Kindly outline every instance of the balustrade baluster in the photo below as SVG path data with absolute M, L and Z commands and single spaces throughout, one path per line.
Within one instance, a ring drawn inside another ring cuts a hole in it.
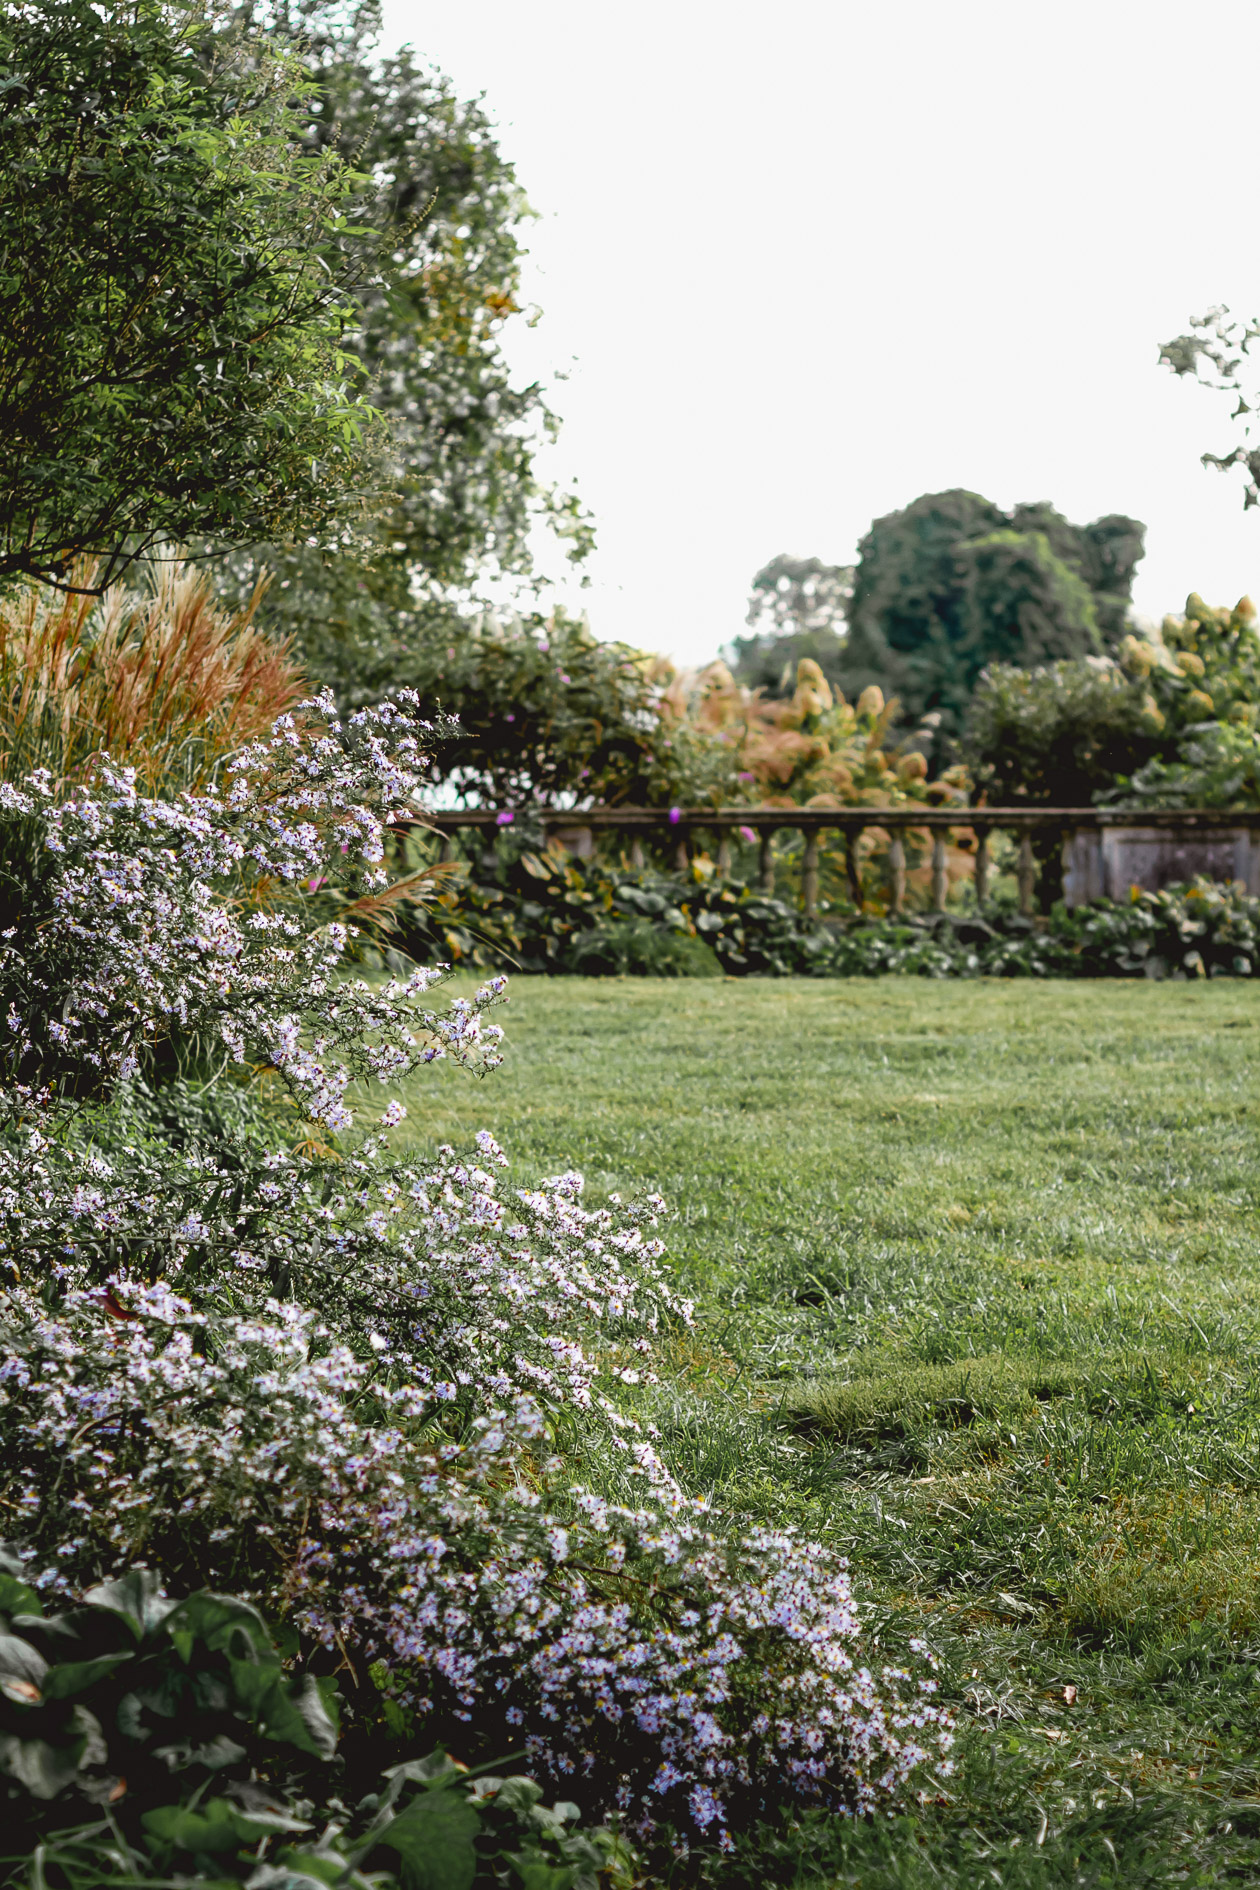
M 989 837 L 988 828 L 980 829 L 977 838 L 974 883 L 975 897 L 978 911 L 983 909 L 988 896 L 989 850 Z
M 891 881 L 891 913 L 895 916 L 901 915 L 904 907 L 906 879 L 905 847 L 900 829 L 892 833 L 889 849 L 889 861 Z
M 1033 913 L 1033 892 L 1035 876 L 1031 833 L 1026 830 L 1021 836 L 1018 859 L 1017 876 L 1020 914 L 1030 918 Z
M 810 831 L 806 837 L 802 867 L 802 898 L 804 917 L 811 919 L 816 917 L 819 893 L 819 839 L 816 831 Z
M 760 890 L 765 896 L 773 895 L 775 880 L 774 875 L 773 830 L 764 830 L 761 835 L 759 854 L 759 880 Z
M 946 910 L 947 877 L 946 872 L 946 839 L 943 831 L 937 830 L 933 836 L 931 882 L 931 898 L 933 911 L 940 913 Z
M 861 829 L 847 831 L 845 841 L 845 868 L 850 895 L 856 909 L 860 913 L 863 907 L 863 896 L 860 872 L 859 855 L 859 845 L 861 837 Z

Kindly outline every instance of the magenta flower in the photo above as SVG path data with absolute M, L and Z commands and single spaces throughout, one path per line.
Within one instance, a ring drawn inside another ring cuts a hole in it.
M 668 816 L 670 824 L 679 824 L 681 817 L 681 810 L 677 807 L 671 807 Z
M 503 827 L 512 824 L 515 817 L 513 811 L 501 811 L 496 817 L 496 826 Z

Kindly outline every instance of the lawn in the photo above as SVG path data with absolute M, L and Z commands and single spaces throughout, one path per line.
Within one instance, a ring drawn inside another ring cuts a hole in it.
M 960 1772 L 940 1802 L 885 1827 L 816 1826 L 772 1840 L 727 1880 L 891 1886 L 1248 1883 L 1260 1880 L 1260 1289 L 1254 1230 L 1260 1194 L 1260 997 L 1250 984 L 598 981 L 518 980 L 512 985 L 506 1065 L 482 1085 L 446 1072 L 411 1089 L 409 1129 L 419 1141 L 456 1140 L 488 1125 L 507 1146 L 520 1182 L 573 1165 L 596 1193 L 658 1187 L 671 1205 L 671 1261 L 697 1302 L 697 1333 L 677 1342 L 657 1414 L 670 1456 L 694 1489 L 765 1518 L 795 1521 L 852 1564 L 875 1638 L 892 1651 L 910 1628 L 931 1639 L 965 1727 Z

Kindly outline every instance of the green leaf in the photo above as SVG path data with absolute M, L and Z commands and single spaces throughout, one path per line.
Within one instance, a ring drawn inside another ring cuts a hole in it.
M 35 1648 L 22 1638 L 9 1634 L 0 1634 L 0 1688 L 9 1697 L 26 1704 L 37 1704 L 48 1672 L 48 1664 Z M 32 1700 L 30 1688 L 36 1689 L 36 1697 Z
M 43 1683 L 43 1695 L 46 1700 L 61 1700 L 86 1690 L 126 1661 L 134 1659 L 134 1653 L 124 1652 L 105 1655 L 86 1661 L 59 1664 L 49 1670 Z
M 167 1622 L 167 1631 L 184 1661 L 190 1662 L 195 1641 L 202 1640 L 210 1650 L 226 1652 L 235 1663 L 260 1662 L 271 1668 L 278 1667 L 278 1659 L 265 1623 L 257 1609 L 238 1598 L 202 1591 L 175 1605 Z
M 37 1617 L 42 1617 L 42 1605 L 37 1591 L 10 1572 L 0 1572 L 0 1612 L 10 1616 L 24 1613 Z
M 469 1800 L 441 1787 L 431 1787 L 415 1799 L 393 1820 L 379 1838 L 381 1844 L 399 1853 L 404 1890 L 472 1890 L 477 1864 L 474 1841 L 481 1827 L 480 1815 Z
M 0 1734 L 0 1770 L 23 1785 L 34 1798 L 50 1801 L 75 1778 L 86 1742 L 86 1736 L 75 1737 L 58 1747 L 43 1739 L 24 1740 L 15 1736 Z
M 240 1830 L 241 1816 L 229 1802 L 221 1798 L 211 1798 L 202 1809 L 190 1809 L 180 1806 L 160 1807 L 143 1815 L 141 1822 L 143 1829 L 161 1844 L 177 1849 L 195 1852 L 220 1852 L 239 1848 L 244 1841 Z
M 572 1890 L 578 1873 L 577 1868 L 569 1865 L 554 1865 L 538 1857 L 517 1853 L 510 1854 L 504 1853 L 525 1890 Z
M 335 1752 L 338 1734 L 334 1683 L 307 1675 L 295 1681 L 286 1682 L 277 1663 L 270 1668 L 244 1661 L 230 1660 L 229 1667 L 234 1691 L 238 1704 L 270 1738 L 321 1758 L 331 1758 Z
M 122 1617 L 139 1639 L 159 1626 L 177 1605 L 160 1594 L 160 1578 L 155 1572 L 145 1569 L 134 1569 L 116 1580 L 99 1585 L 87 1591 L 83 1598 L 87 1605 L 108 1610 Z

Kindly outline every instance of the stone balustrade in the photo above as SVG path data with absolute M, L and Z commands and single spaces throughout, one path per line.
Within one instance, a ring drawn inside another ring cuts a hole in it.
M 811 917 L 819 905 L 820 845 L 825 834 L 843 836 L 848 887 L 856 905 L 863 904 L 858 842 L 867 829 L 887 834 L 891 912 L 905 910 L 907 832 L 930 836 L 930 908 L 945 911 L 947 893 L 947 844 L 951 834 L 966 841 L 974 860 L 974 893 L 981 909 L 990 895 L 992 834 L 1005 831 L 1018 839 L 1015 874 L 1021 913 L 1033 914 L 1037 876 L 1033 835 L 1058 833 L 1062 844 L 1064 896 L 1070 906 L 1101 897 L 1124 898 L 1133 884 L 1149 889 L 1199 876 L 1242 881 L 1251 893 L 1260 893 L 1260 813 L 1196 809 L 1145 811 L 1055 807 L 863 806 L 839 808 L 676 808 L 602 807 L 578 810 L 534 809 L 457 809 L 427 814 L 421 824 L 441 834 L 447 858 L 452 838 L 462 830 L 493 830 L 521 824 L 589 855 L 597 833 L 622 835 L 635 865 L 644 863 L 643 840 L 649 835 L 667 840 L 680 867 L 686 865 L 698 836 L 715 843 L 717 871 L 730 872 L 733 834 L 752 834 L 759 847 L 759 884 L 766 895 L 774 891 L 774 835 L 791 830 L 802 835 L 801 903 Z

